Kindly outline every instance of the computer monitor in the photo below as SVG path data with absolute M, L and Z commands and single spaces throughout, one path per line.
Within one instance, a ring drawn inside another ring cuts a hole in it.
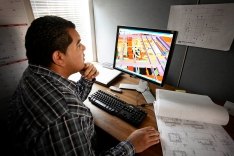
M 176 31 L 145 28 L 125 26 L 117 26 L 116 44 L 115 47 L 113 68 L 136 77 L 140 78 L 140 80 L 145 80 L 145 81 L 142 81 L 137 85 L 120 84 L 120 88 L 132 89 L 136 89 L 137 91 L 144 92 L 147 90 L 148 86 L 146 82 L 147 81 L 154 83 L 160 86 L 163 86 L 166 78 L 171 59 L 173 52 L 176 37 L 177 33 Z

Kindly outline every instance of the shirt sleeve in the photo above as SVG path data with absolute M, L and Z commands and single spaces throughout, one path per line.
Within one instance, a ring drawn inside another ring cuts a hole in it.
M 49 126 L 42 132 L 39 138 L 34 140 L 37 142 L 35 147 L 30 155 L 39 156 L 44 156 L 49 153 L 52 155 L 64 155 L 85 156 L 89 155 L 91 156 L 95 156 L 94 145 L 95 147 L 95 137 L 96 139 L 94 127 L 93 118 L 87 114 L 83 117 L 70 114 L 66 114 L 68 115 L 62 117 Z M 135 152 L 133 145 L 128 141 L 122 141 L 116 146 L 100 154 L 100 156 L 134 156 Z
M 88 80 L 83 78 L 82 76 L 81 78 L 76 84 L 77 88 L 77 92 L 78 96 L 79 97 L 81 101 L 85 101 L 89 94 L 92 88 L 92 86 L 95 81 L 95 79 L 94 79 L 91 81 Z
M 132 144 L 128 141 L 124 141 L 120 142 L 117 146 L 113 147 L 109 150 L 104 152 L 104 153 L 101 154 L 101 156 L 131 156 L 135 155 L 135 150 Z
M 48 154 L 60 156 L 64 155 L 85 156 L 90 155 L 94 156 L 95 152 L 92 147 L 92 140 L 95 136 L 94 125 L 92 118 L 93 117 L 87 117 L 87 115 L 82 117 L 75 115 L 70 114 L 62 117 L 53 124 L 48 126 L 46 130 L 40 135 L 40 137 L 37 142 L 36 147 L 31 155 L 39 156 L 43 156 L 48 155 Z

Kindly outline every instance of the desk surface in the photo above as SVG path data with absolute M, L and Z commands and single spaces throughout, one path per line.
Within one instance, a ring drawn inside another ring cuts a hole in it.
M 120 141 L 125 140 L 133 131 L 137 129 L 136 127 L 134 127 L 127 123 L 117 117 L 113 116 L 90 103 L 87 99 L 84 103 L 90 108 L 93 115 L 94 116 L 95 124 L 106 132 L 108 133 L 115 138 Z M 127 102 L 135 105 L 139 105 L 145 103 L 144 97 L 141 94 L 136 91 L 132 90 L 123 90 L 123 93 L 119 94 L 120 93 L 114 93 L 116 94 L 123 100 Z M 157 129 L 156 121 L 154 111 L 153 105 L 148 105 L 142 108 L 148 113 L 147 116 L 143 122 L 138 128 L 141 128 L 148 126 L 152 126 L 156 128 Z M 162 156 L 162 152 L 161 145 L 160 143 L 158 144 L 153 146 L 149 148 L 143 152 L 138 154 L 138 155 L 151 156 Z M 138 80 L 134 78 L 132 78 L 127 75 L 123 75 L 115 81 L 112 85 L 118 86 L 120 83 L 126 83 L 137 84 Z M 234 130 L 232 125 L 234 125 L 234 121 L 231 117 L 228 125 L 224 127 L 228 132 L 231 136 L 233 139 L 234 137 Z M 95 92 L 99 89 L 105 91 L 109 89 L 107 87 L 96 84 L 94 84 L 91 94 Z M 165 89 L 173 90 L 175 88 L 165 85 Z M 150 87 L 154 92 L 156 87 L 156 86 L 151 84 L 150 83 Z

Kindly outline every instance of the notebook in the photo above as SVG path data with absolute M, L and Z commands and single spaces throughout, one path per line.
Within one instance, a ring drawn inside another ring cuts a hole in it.
M 115 69 L 108 67 L 109 68 L 105 67 L 104 67 L 101 65 L 96 63 L 94 64 L 98 71 L 99 71 L 99 75 L 96 78 L 96 83 L 98 83 L 104 85 L 108 85 L 116 78 L 121 74 L 121 72 Z M 80 73 L 75 73 L 75 74 L 70 75 L 68 79 L 73 80 L 71 81 L 77 82 L 80 78 L 81 77 Z
M 96 82 L 104 85 L 108 85 L 116 78 L 121 74 L 121 72 L 115 69 L 108 68 L 101 66 L 103 65 L 95 64 L 95 66 L 99 72 L 99 74 L 96 78 Z

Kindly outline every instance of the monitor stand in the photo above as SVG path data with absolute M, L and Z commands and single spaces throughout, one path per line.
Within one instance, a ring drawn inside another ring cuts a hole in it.
M 139 92 L 141 92 L 145 99 L 147 103 L 153 103 L 155 100 L 155 98 L 150 91 L 148 86 L 148 82 L 143 80 L 141 80 L 140 79 L 139 84 L 136 85 L 132 84 L 121 83 L 119 86 L 119 88 L 123 89 L 127 89 L 136 90 Z

